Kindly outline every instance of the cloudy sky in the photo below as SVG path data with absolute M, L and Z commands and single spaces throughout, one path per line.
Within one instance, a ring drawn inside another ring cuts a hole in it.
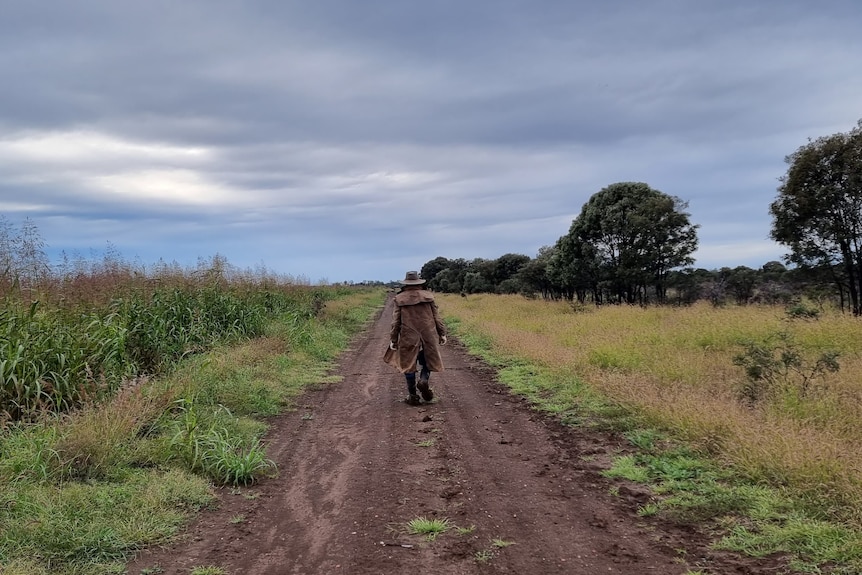
M 102 252 L 110 244 L 128 259 L 152 264 L 161 259 L 187 265 L 219 253 L 238 268 L 257 267 L 316 281 L 396 280 L 436 256 L 492 259 L 509 252 L 532 256 L 564 234 L 590 196 L 615 181 L 638 181 L 688 202 L 692 222 L 700 225 L 697 267 L 759 266 L 786 253 L 769 239 L 769 206 L 785 168 L 784 157 L 812 138 L 851 129 L 862 116 L 862 9 L 858 0 L 754 2 L 750 0 L 303 0 L 0 0 L 0 213 L 16 225 L 29 217 L 42 233 L 50 255 Z

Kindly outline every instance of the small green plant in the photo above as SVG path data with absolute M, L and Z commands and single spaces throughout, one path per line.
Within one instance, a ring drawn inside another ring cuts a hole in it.
M 429 519 L 425 517 L 419 517 L 408 522 L 407 526 L 409 534 L 424 535 L 428 541 L 436 539 L 436 537 L 450 528 L 451 524 L 448 518 L 438 519 Z
M 634 455 L 625 455 L 615 459 L 610 469 L 606 470 L 602 473 L 605 477 L 614 478 L 621 478 L 640 483 L 647 483 L 650 479 L 650 474 L 649 469 L 642 465 Z
M 140 575 L 157 575 L 165 572 L 160 566 L 156 565 L 156 566 L 141 569 Z
M 195 566 L 192 570 L 190 575 L 227 575 L 227 571 L 220 567 L 214 566 Z
M 417 442 L 418 443 L 414 444 L 420 447 L 432 447 L 436 444 L 436 440 L 432 438 L 421 441 Z
M 230 520 L 231 525 L 232 524 L 239 524 L 245 522 L 246 518 L 244 514 L 237 514 L 239 515 L 232 516 Z
M 474 559 L 477 563 L 484 564 L 489 562 L 494 557 L 494 553 L 490 550 L 484 549 L 477 551 L 474 555 Z
M 512 541 L 508 541 L 498 538 L 492 539 L 492 546 L 499 549 L 507 547 L 516 544 Z
M 254 482 L 259 475 L 271 472 L 275 467 L 275 463 L 266 458 L 264 447 L 259 440 L 255 440 L 248 446 L 242 444 L 241 440 L 231 438 L 227 432 L 211 434 L 207 460 L 206 471 L 211 478 L 225 485 L 248 485 Z
M 837 360 L 839 352 L 829 351 L 823 353 L 813 361 L 804 357 L 798 346 L 794 343 L 790 334 L 783 332 L 771 336 L 762 342 L 745 342 L 743 352 L 734 356 L 733 363 L 745 370 L 747 381 L 738 391 L 740 398 L 752 406 L 763 400 L 789 392 L 795 393 L 802 398 L 806 397 L 812 389 L 815 382 L 827 372 L 837 372 L 840 366 Z
M 657 443 L 661 438 L 657 431 L 648 429 L 634 429 L 625 434 L 626 437 L 632 445 L 643 451 L 650 451 L 654 449 Z
M 475 525 L 471 525 L 468 527 L 457 527 L 457 533 L 460 535 L 466 535 L 471 534 L 475 531 L 476 527 Z

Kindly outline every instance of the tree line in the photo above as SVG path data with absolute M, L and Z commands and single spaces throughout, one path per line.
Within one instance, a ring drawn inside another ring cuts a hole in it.
M 842 308 L 862 316 L 862 119 L 853 130 L 812 140 L 785 158 L 788 168 L 769 211 L 773 219 L 769 237 L 790 250 L 782 261 L 768 261 L 757 269 L 741 266 L 710 270 L 693 268 L 699 226 L 691 223 L 685 201 L 654 189 L 644 182 L 619 182 L 603 188 L 586 202 L 566 233 L 552 245 L 542 247 L 535 257 L 510 252 L 492 260 L 436 257 L 422 265 L 421 273 L 430 289 L 452 293 L 520 293 L 526 296 L 605 304 L 687 304 L 705 298 L 717 305 L 725 303 L 789 303 L 805 295 L 818 301 L 833 300 Z
M 535 258 L 520 254 L 510 253 L 493 260 L 478 258 L 471 260 L 436 257 L 423 265 L 420 272 L 430 289 L 441 292 L 466 294 L 481 293 L 519 294 L 529 297 L 540 297 L 551 300 L 568 300 L 583 303 L 620 302 L 626 299 L 607 297 L 600 299 L 585 291 L 579 293 L 573 290 L 570 282 L 562 282 L 555 279 L 561 259 L 555 246 L 544 246 Z M 789 269 L 781 261 L 771 261 L 756 269 L 745 266 L 709 270 L 702 268 L 670 271 L 663 281 L 664 304 L 689 304 L 706 299 L 716 305 L 757 303 L 788 304 L 804 293 L 821 301 L 828 295 L 810 276 L 797 269 Z M 653 288 L 639 290 L 639 303 L 658 302 Z

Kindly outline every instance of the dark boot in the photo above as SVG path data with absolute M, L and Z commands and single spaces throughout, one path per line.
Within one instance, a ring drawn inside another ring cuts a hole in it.
M 411 373 L 405 373 L 405 377 L 407 385 L 408 391 L 408 396 L 404 401 L 410 405 L 420 405 L 420 399 L 417 393 L 417 389 L 416 376 L 415 372 Z
M 420 396 L 415 394 L 411 394 L 403 401 L 409 405 L 417 406 L 421 404 L 420 397 Z
M 433 400 L 434 396 L 433 390 L 429 387 L 429 378 L 430 374 L 422 373 L 419 380 L 417 384 L 417 388 L 420 393 L 423 400 L 429 402 Z

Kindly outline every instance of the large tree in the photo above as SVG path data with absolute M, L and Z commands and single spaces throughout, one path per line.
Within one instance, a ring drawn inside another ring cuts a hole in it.
M 671 270 L 693 264 L 692 254 L 697 247 L 696 225 L 692 225 L 686 212 L 687 204 L 678 198 L 656 190 L 642 182 L 620 182 L 609 186 L 594 194 L 583 207 L 579 216 L 573 221 L 567 240 L 560 243 L 563 253 L 569 252 L 574 264 L 573 273 L 588 273 L 597 283 L 597 297 L 604 293 L 613 301 L 632 303 L 644 301 L 648 297 L 647 288 L 651 287 L 659 302 L 665 301 L 667 277 Z
M 439 256 L 425 263 L 420 270 L 420 276 L 430 284 L 440 272 L 446 269 L 450 266 L 450 262 L 446 257 Z
M 791 251 L 786 260 L 803 268 L 818 269 L 830 274 L 843 298 L 846 289 L 853 315 L 862 315 L 862 203 L 862 119 L 855 128 L 846 133 L 838 133 L 813 140 L 785 158 L 789 167 L 787 172 L 781 179 L 777 199 L 769 206 L 773 221 L 771 236 L 774 240 L 789 247 Z

